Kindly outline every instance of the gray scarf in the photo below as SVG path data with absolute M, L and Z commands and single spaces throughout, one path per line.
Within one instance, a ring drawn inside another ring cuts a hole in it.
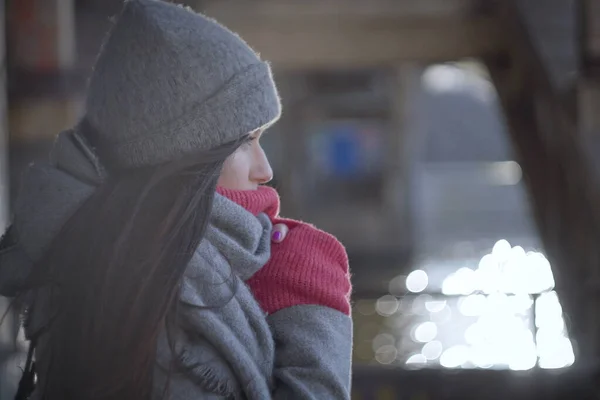
M 208 392 L 229 398 L 263 399 L 269 397 L 274 354 L 273 339 L 264 315 L 244 282 L 266 263 L 270 256 L 270 241 L 271 223 L 266 215 L 255 216 L 225 197 L 216 194 L 212 213 L 206 236 L 195 253 L 182 279 L 179 322 L 172 338 L 177 357 L 184 367 L 184 372 L 177 370 L 170 374 L 172 399 L 193 399 Z M 15 208 L 14 226 L 20 241 L 13 249 L 0 255 L 0 294 L 11 294 L 69 217 L 93 192 L 104 179 L 104 171 L 94 153 L 79 136 L 70 131 L 60 134 L 51 155 L 51 165 L 35 165 L 29 168 Z M 159 339 L 155 380 L 157 394 L 161 395 L 168 367 L 173 356 L 164 332 Z M 37 312 L 33 314 L 28 334 L 34 334 L 47 324 L 49 311 L 37 306 Z M 43 360 L 37 360 L 41 368 L 39 382 L 43 384 Z M 43 353 L 43 340 L 40 339 L 38 356 Z

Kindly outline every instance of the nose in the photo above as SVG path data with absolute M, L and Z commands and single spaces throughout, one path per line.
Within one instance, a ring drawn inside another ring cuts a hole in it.
M 273 171 L 266 155 L 261 146 L 257 146 L 257 150 L 254 158 L 255 158 L 253 167 L 251 171 L 251 180 L 259 184 L 265 184 L 269 182 L 273 179 Z

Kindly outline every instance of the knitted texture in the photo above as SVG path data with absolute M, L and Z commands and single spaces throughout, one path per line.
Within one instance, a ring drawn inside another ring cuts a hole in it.
M 350 301 L 351 287 L 347 253 L 341 243 L 333 236 L 320 230 L 309 224 L 294 220 L 279 218 L 279 197 L 274 189 L 262 187 L 255 191 L 236 191 L 219 188 L 218 192 L 255 214 L 266 212 L 273 224 L 284 223 L 290 230 L 282 243 L 272 243 L 271 257 L 266 265 L 256 273 L 246 282 L 260 305 L 268 315 L 285 308 L 300 305 L 320 305 L 335 309 L 350 316 Z
M 169 399 L 246 399 L 250 400 L 325 399 L 349 400 L 352 345 L 352 319 L 333 308 L 312 305 L 286 308 L 266 317 L 250 288 L 244 282 L 266 264 L 271 252 L 271 222 L 265 213 L 255 217 L 237 204 L 221 196 L 216 196 L 205 238 L 195 252 L 182 278 L 177 323 L 167 332 L 161 331 L 158 337 L 152 398 L 162 398 L 168 377 Z M 16 295 L 21 291 L 29 273 L 68 219 L 94 193 L 95 185 L 102 181 L 103 172 L 93 152 L 70 131 L 59 135 L 50 156 L 51 163 L 36 163 L 28 168 L 14 206 L 14 233 L 18 238 L 0 254 L 0 295 Z M 31 311 L 25 331 L 28 338 L 41 333 L 36 348 L 36 369 L 38 391 L 33 394 L 32 399 L 41 399 L 52 360 L 47 341 L 48 335 L 43 333 L 55 312 L 47 296 L 49 292 L 41 288 L 21 298 Z M 276 216 L 278 201 L 276 193 L 261 190 L 253 193 L 259 201 L 249 203 L 255 212 L 263 209 Z M 173 355 L 183 365 L 175 371 L 171 370 Z
M 106 37 L 92 74 L 87 94 L 85 114 L 79 127 L 82 133 L 93 131 L 92 143 L 107 166 L 126 168 L 155 165 L 177 159 L 182 156 L 214 148 L 274 122 L 280 116 L 281 106 L 270 68 L 242 39 L 215 21 L 184 7 L 157 0 L 127 0 L 111 31 Z

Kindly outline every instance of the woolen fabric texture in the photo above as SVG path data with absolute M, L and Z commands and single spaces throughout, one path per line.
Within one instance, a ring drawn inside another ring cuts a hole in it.
M 198 363 L 191 371 L 194 390 L 198 393 L 211 393 L 241 398 L 243 391 L 250 398 L 261 399 L 268 398 L 272 389 L 274 346 L 269 326 L 264 318 L 264 314 L 246 286 L 235 282 L 238 276 L 250 276 L 266 263 L 270 255 L 270 221 L 264 214 L 256 217 L 226 198 L 217 194 L 205 238 L 201 243 L 184 274 L 180 299 L 180 319 L 176 333 L 176 349 L 183 354 L 183 365 L 190 368 Z M 96 190 L 89 182 L 101 182 L 103 178 L 97 175 L 97 160 L 88 158 L 81 150 L 83 142 L 71 133 L 60 134 L 52 156 L 55 165 L 36 165 L 29 168 L 15 211 L 14 227 L 19 238 L 19 248 L 0 257 L 3 273 L 17 271 L 21 277 L 39 258 L 71 214 Z M 48 292 L 42 288 L 30 294 L 33 300 L 26 332 L 29 337 L 34 337 L 50 324 L 53 316 L 61 310 L 46 307 L 53 303 L 48 297 Z M 172 354 L 163 334 L 157 348 L 156 384 L 163 382 L 164 370 L 168 368 Z M 44 333 L 39 337 L 36 352 L 38 360 L 39 388 L 43 392 L 45 369 L 50 368 L 49 361 L 52 355 L 46 353 Z M 172 386 L 173 399 L 185 399 L 192 398 L 189 388 L 181 384 Z M 25 264 L 15 264 L 10 255 L 26 253 Z M 241 387 L 240 383 L 253 382 L 252 386 Z M 218 308 L 204 310 L 206 306 Z
M 344 248 L 334 236 L 319 230 L 311 224 L 279 217 L 279 197 L 276 191 L 269 187 L 261 187 L 256 191 L 240 191 L 218 188 L 218 192 L 240 205 L 255 215 L 267 214 L 273 224 L 283 223 L 288 227 L 289 231 L 284 242 L 272 244 L 272 254 L 267 264 L 251 277 L 247 282 L 260 305 L 267 314 L 272 314 L 282 309 L 300 305 L 322 305 L 350 315 L 350 302 L 351 288 L 347 254 Z
M 213 20 L 185 7 L 157 0 L 127 0 L 121 12 L 105 40 L 97 60 L 90 80 L 81 127 L 89 125 L 96 134 L 92 141 L 104 163 L 116 168 L 125 168 L 155 165 L 177 159 L 185 155 L 214 148 L 274 122 L 281 114 L 281 106 L 270 68 L 241 38 Z
M 13 234 L 18 240 L 0 253 L 0 294 L 11 296 L 18 294 L 34 263 L 40 260 L 61 228 L 113 170 L 158 165 L 216 147 L 273 123 L 282 111 L 270 68 L 240 38 L 216 22 L 184 7 L 155 0 L 127 0 L 102 48 L 90 80 L 84 115 L 75 129 L 59 134 L 48 163 L 36 163 L 28 169 L 14 208 Z M 350 288 L 347 257 L 339 241 L 315 228 L 300 222 L 278 219 L 279 197 L 269 188 L 247 194 L 230 192 L 231 199 L 216 192 L 206 236 L 198 246 L 182 278 L 178 318 L 173 336 L 177 354 L 173 354 L 163 331 L 159 338 L 154 379 L 156 399 L 162 395 L 172 358 L 176 356 L 185 368 L 174 371 L 169 384 L 170 400 L 225 399 L 350 399 L 352 328 L 348 299 Z M 29 291 L 24 299 L 30 307 L 25 334 L 38 340 L 36 350 L 38 385 L 33 400 L 41 397 L 51 359 L 44 330 L 61 310 L 52 306 L 50 291 L 43 287 Z M 271 246 L 270 237 L 274 221 L 284 221 L 291 228 L 284 243 Z M 245 196 L 246 202 L 231 201 Z
M 265 290 L 256 299 L 252 292 L 259 289 L 250 282 L 256 276 L 261 276 L 260 281 L 267 280 L 270 272 L 304 270 L 307 276 L 316 276 L 321 264 L 329 266 L 337 277 L 347 277 L 347 262 L 337 254 L 344 248 L 316 228 L 311 228 L 309 242 L 329 242 L 333 248 L 329 256 L 325 253 L 318 264 L 293 255 L 306 249 L 295 234 L 304 224 L 292 226 L 284 243 L 291 242 L 285 257 L 276 257 L 280 247 L 270 244 L 271 225 L 276 219 L 280 201 L 272 189 L 262 189 L 253 193 L 231 192 L 233 198 L 247 197 L 246 208 L 217 193 L 207 232 L 184 274 L 180 299 L 180 316 L 174 333 L 175 347 L 186 369 L 174 371 L 169 386 L 172 400 L 225 399 L 349 399 L 352 338 L 352 322 L 348 315 L 329 305 L 320 294 L 322 287 L 314 290 L 306 285 L 315 279 L 297 280 L 294 272 L 287 281 L 296 283 L 286 288 L 302 295 L 302 301 L 291 301 L 274 286 L 272 292 Z M 13 227 L 19 242 L 0 253 L 0 295 L 14 295 L 36 261 L 41 257 L 53 238 L 68 219 L 104 179 L 104 170 L 90 147 L 75 132 L 65 132 L 58 137 L 49 163 L 35 164 L 29 168 L 16 203 Z M 26 296 L 32 307 L 26 333 L 29 338 L 39 335 L 36 353 L 39 377 L 34 399 L 41 395 L 51 356 L 47 351 L 43 330 L 59 310 L 48 307 L 48 292 L 41 288 Z M 154 382 L 156 399 L 162 394 L 166 380 L 166 371 L 173 356 L 163 331 L 157 346 L 157 364 Z M 334 280 L 337 304 L 347 300 L 349 281 Z M 265 270 L 270 256 L 280 259 L 294 259 L 299 265 L 284 263 Z M 267 315 L 261 307 L 263 303 L 279 310 Z

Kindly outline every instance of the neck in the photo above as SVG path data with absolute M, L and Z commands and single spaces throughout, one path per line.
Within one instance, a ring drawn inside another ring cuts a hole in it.
M 228 189 L 221 187 L 216 188 L 218 193 L 236 203 L 254 215 L 257 215 L 263 213 L 267 214 L 270 218 L 274 218 L 278 216 L 280 203 L 279 196 L 275 190 L 275 189 L 265 186 L 259 186 L 258 190 L 238 190 Z

